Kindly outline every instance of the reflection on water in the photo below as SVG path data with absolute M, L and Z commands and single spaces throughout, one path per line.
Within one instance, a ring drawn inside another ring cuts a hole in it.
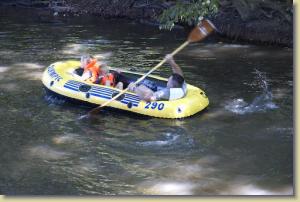
M 106 108 L 96 117 L 79 120 L 80 115 L 86 114 L 88 109 L 68 103 L 54 97 L 45 95 L 40 78 L 45 67 L 56 61 L 80 58 L 81 54 L 93 54 L 111 66 L 141 72 L 146 72 L 158 63 L 163 57 L 181 44 L 187 38 L 181 31 L 163 32 L 156 28 L 118 20 L 104 21 L 94 17 L 88 18 L 56 18 L 53 23 L 39 22 L 29 12 L 18 16 L 1 10 L 0 33 L 0 139 L 0 193 L 7 195 L 100 195 L 133 195 L 137 194 L 206 195 L 289 195 L 293 193 L 293 62 L 291 49 L 262 47 L 247 45 L 206 42 L 193 44 L 174 57 L 184 71 L 187 82 L 202 88 L 211 100 L 207 110 L 186 119 L 174 120 L 158 119 L 113 111 Z M 171 73 L 167 64 L 155 73 L 166 77 Z

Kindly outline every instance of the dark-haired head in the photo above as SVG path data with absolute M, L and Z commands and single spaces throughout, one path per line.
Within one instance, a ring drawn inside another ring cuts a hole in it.
M 176 73 L 173 73 L 169 79 L 167 86 L 170 88 L 181 88 L 184 82 L 184 78 L 180 75 Z

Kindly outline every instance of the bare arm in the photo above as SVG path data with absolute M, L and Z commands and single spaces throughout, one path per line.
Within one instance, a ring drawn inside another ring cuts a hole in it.
M 183 72 L 182 70 L 175 61 L 174 62 L 173 55 L 172 57 L 169 53 L 165 58 L 166 60 L 170 65 L 172 69 L 172 72 L 175 73 L 176 73 L 182 76 L 183 78 Z

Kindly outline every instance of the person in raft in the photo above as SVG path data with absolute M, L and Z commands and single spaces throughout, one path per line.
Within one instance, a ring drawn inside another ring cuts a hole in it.
M 99 78 L 101 70 L 101 66 L 98 64 L 96 63 L 98 62 L 97 59 L 92 56 L 84 55 L 85 56 L 81 56 L 81 64 L 80 69 L 82 73 L 81 74 L 79 73 L 81 76 L 80 80 L 89 82 L 94 83 L 98 83 Z
M 80 68 L 76 69 L 73 75 L 74 76 L 79 79 L 83 81 L 89 82 L 91 83 L 103 85 L 111 87 L 115 87 L 119 89 L 123 89 L 123 83 L 119 82 L 115 85 L 116 81 L 115 80 L 115 76 L 113 73 L 109 73 L 109 70 L 107 66 L 103 63 L 100 65 L 97 60 L 97 59 L 92 56 L 84 55 L 85 56 L 81 56 L 81 64 Z
M 155 92 L 153 91 L 149 88 L 142 84 L 140 85 L 134 85 L 134 83 L 130 83 L 128 87 L 131 92 L 135 92 L 140 98 L 146 101 L 167 100 L 174 100 L 179 99 L 185 96 L 187 92 L 187 89 L 182 70 L 174 60 L 171 54 L 169 54 L 165 56 L 166 61 L 170 64 L 172 71 L 172 75 L 169 77 L 166 88 L 164 88 Z

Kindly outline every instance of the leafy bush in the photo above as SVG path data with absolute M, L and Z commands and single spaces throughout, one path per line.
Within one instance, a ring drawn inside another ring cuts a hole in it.
M 167 9 L 163 11 L 163 13 L 159 16 L 160 28 L 163 29 L 170 29 L 170 30 L 174 27 L 175 23 L 186 23 L 191 26 L 197 24 L 201 18 L 216 13 L 218 9 L 218 0 L 186 0 L 188 1 L 181 0 L 177 0 L 175 4 Z

